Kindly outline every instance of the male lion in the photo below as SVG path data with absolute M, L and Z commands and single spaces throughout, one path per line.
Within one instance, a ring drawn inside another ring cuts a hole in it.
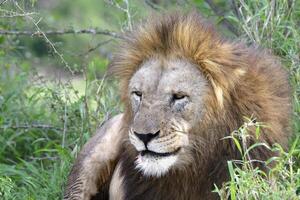
M 214 188 L 214 183 L 220 186 L 224 181 L 228 180 L 227 161 L 241 157 L 232 140 L 223 140 L 242 125 L 244 116 L 252 116 L 267 125 L 261 132 L 261 137 L 257 140 L 252 129 L 248 133 L 253 136 L 249 144 L 259 141 L 269 144 L 279 143 L 286 148 L 289 135 L 289 117 L 291 108 L 287 75 L 277 58 L 271 55 L 265 50 L 226 40 L 217 34 L 211 25 L 207 24 L 198 14 L 192 13 L 187 15 L 173 14 L 154 17 L 127 34 L 109 69 L 120 79 L 122 100 L 125 106 L 125 112 L 113 118 L 104 124 L 85 146 L 78 157 L 69 177 L 68 184 L 65 194 L 65 199 L 124 199 L 128 200 L 163 199 L 216 199 L 217 195 L 211 192 Z M 274 154 L 266 148 L 261 147 L 251 150 L 252 159 L 266 160 Z

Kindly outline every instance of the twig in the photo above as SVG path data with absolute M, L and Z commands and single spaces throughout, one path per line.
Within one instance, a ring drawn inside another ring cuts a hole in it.
M 3 0 L 0 4 L 0 6 L 7 2 L 7 0 Z
M 36 157 L 30 156 L 29 158 L 32 160 L 40 160 L 38 161 L 43 160 L 57 160 L 60 158 L 58 156 L 50 157 L 51 156 L 40 157 Z
M 222 18 L 222 22 L 225 27 L 230 31 L 237 36 L 239 35 L 237 30 L 224 16 L 222 11 L 220 10 L 219 9 L 217 5 L 211 0 L 205 0 L 205 1 L 210 7 L 214 12 L 216 15 Z
M 68 118 L 67 113 L 67 102 L 65 102 L 64 110 L 64 114 L 63 121 L 64 119 L 63 129 L 62 144 L 62 148 L 66 147 L 65 146 L 65 140 L 67 129 L 67 122 Z
M 22 17 L 29 15 L 34 15 L 30 13 L 27 14 L 22 14 L 8 15 L 1 15 L 0 18 L 9 18 Z
M 234 12 L 234 13 L 238 19 L 242 19 L 241 18 L 239 11 L 239 7 L 238 9 L 239 6 L 237 1 L 235 0 L 231 0 L 231 7 Z
M 0 10 L 3 14 L 4 12 L 4 14 L 0 16 L 0 18 L 9 18 L 20 17 L 24 17 L 30 15 L 36 15 L 39 13 L 33 12 L 23 13 L 19 13 L 12 10 L 8 10 L 0 8 Z
M 113 0 L 108 0 L 107 3 L 108 3 L 113 6 L 114 6 L 124 12 L 126 12 L 126 8 L 125 10 L 124 8 L 120 6 L 121 5 Z
M 79 30 L 57 30 L 39 31 L 31 31 L 21 30 L 23 31 L 17 30 L 0 30 L 0 35 L 15 35 L 34 36 L 52 35 L 56 35 L 75 34 L 91 34 L 95 35 L 97 34 L 111 36 L 118 39 L 123 39 L 123 37 L 117 33 L 108 30 L 90 29 L 83 29 Z
M 89 109 L 87 96 L 88 96 L 87 92 L 88 88 L 88 80 L 87 69 L 87 65 L 85 65 L 84 68 L 85 84 L 84 102 L 85 112 L 85 116 L 84 116 L 87 121 L 88 129 L 89 133 L 92 133 L 91 129 L 90 120 L 90 114 Z
M 130 10 L 129 0 L 124 0 L 124 1 L 126 5 L 126 11 L 125 11 L 127 15 L 128 25 L 130 32 L 132 29 L 132 21 L 131 17 Z
M 74 72 L 71 68 L 67 62 L 64 58 L 62 54 L 58 52 L 58 51 L 54 45 L 48 38 L 44 32 L 40 29 L 39 25 L 38 25 L 41 20 L 41 18 L 37 21 L 32 17 L 28 15 L 24 17 L 26 18 L 33 23 L 36 29 L 36 32 L 40 33 L 40 34 L 44 39 L 46 42 L 51 48 L 54 53 L 55 54 L 59 57 L 61 61 L 65 66 L 71 73 L 72 74 L 74 74 Z M 18 2 L 14 0 L 14 3 L 17 8 L 24 14 L 26 14 L 26 12 L 19 6 Z
M 268 25 L 269 25 L 269 22 L 273 20 L 273 18 L 272 20 L 274 14 L 275 8 L 275 1 L 273 0 L 271 0 L 270 5 L 270 9 L 267 16 L 265 17 L 267 17 L 262 28 L 261 33 L 259 38 L 263 38 L 265 30 L 266 30 Z M 268 37 L 272 38 L 271 35 L 269 36 Z M 272 32 L 273 30 L 269 33 L 272 34 Z M 273 29 L 272 25 L 271 28 Z
M 79 56 L 85 56 L 93 51 L 94 51 L 99 48 L 99 47 L 104 45 L 112 41 L 112 39 L 110 39 L 99 43 L 95 46 L 91 48 L 89 48 L 86 52 L 76 55 Z
M 24 125 L 19 125 L 5 126 L 5 125 L 0 127 L 0 129 L 50 129 L 60 131 L 64 130 L 58 127 L 55 127 L 51 125 L 43 124 L 22 124 Z
M 145 4 L 147 5 L 154 10 L 158 11 L 159 9 L 159 7 L 152 2 L 150 1 L 152 0 L 144 0 Z
M 107 72 L 105 72 L 101 80 L 100 85 L 99 85 L 96 93 L 98 98 L 99 95 L 100 97 L 100 92 L 103 88 L 104 82 L 107 76 Z
M 95 97 L 96 97 L 97 106 L 96 109 L 96 113 L 102 112 L 100 111 L 101 109 L 101 104 L 100 97 L 103 96 L 101 93 L 104 87 L 104 84 L 107 76 L 107 72 L 105 72 L 101 79 L 100 85 L 99 83 L 98 86 Z
M 114 0 L 107 0 L 106 2 L 113 6 L 114 6 L 119 9 L 125 13 L 127 17 L 127 21 L 128 29 L 131 30 L 132 30 L 132 19 L 131 15 L 130 10 L 129 0 L 123 0 L 123 2 L 124 2 L 126 6 L 125 8 L 123 7 L 118 3 Z

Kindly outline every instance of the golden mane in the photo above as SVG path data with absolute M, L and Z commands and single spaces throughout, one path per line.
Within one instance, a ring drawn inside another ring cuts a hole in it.
M 169 58 L 173 57 L 186 59 L 190 62 L 196 64 L 200 70 L 210 82 L 214 96 L 210 100 L 208 108 L 217 115 L 224 110 L 226 111 L 225 122 L 234 130 L 239 123 L 229 122 L 238 116 L 241 118 L 244 116 L 248 117 L 253 116 L 258 120 L 268 124 L 273 139 L 267 140 L 270 143 L 281 141 L 280 143 L 287 144 L 287 137 L 281 138 L 285 135 L 289 117 L 291 111 L 289 85 L 287 82 L 287 75 L 281 65 L 279 59 L 272 55 L 266 50 L 255 47 L 248 47 L 240 42 L 233 42 L 223 38 L 215 31 L 214 27 L 202 18 L 200 14 L 194 12 L 184 15 L 175 13 L 149 17 L 147 21 L 142 23 L 135 27 L 134 31 L 128 32 L 114 57 L 109 69 L 120 81 L 121 96 L 127 110 L 129 103 L 127 95 L 129 80 L 141 65 L 145 61 L 153 57 L 164 58 Z M 278 125 L 278 121 L 283 122 L 284 126 Z M 273 98 L 272 102 L 269 98 Z M 228 118 L 232 116 L 231 120 Z
M 111 70 L 128 86 L 128 80 L 139 67 L 142 62 L 152 57 L 158 56 L 171 57 L 171 56 L 182 57 L 196 64 L 209 80 L 214 88 L 216 96 L 220 104 L 223 105 L 223 98 L 227 98 L 228 93 L 227 91 L 234 87 L 235 83 L 244 72 L 243 68 L 247 67 L 248 63 L 245 60 L 246 48 L 241 47 L 241 44 L 237 44 L 226 41 L 217 34 L 212 26 L 206 22 L 199 14 L 194 12 L 188 15 L 181 15 L 175 14 L 156 17 L 152 17 L 144 24 L 137 26 L 136 30 L 127 34 L 119 52 L 115 56 L 111 65 Z

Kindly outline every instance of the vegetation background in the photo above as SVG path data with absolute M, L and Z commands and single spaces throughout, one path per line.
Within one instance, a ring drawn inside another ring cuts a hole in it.
M 234 140 L 243 157 L 241 161 L 229 161 L 227 166 L 232 179 L 221 188 L 215 188 L 221 199 L 300 199 L 300 143 L 298 139 L 300 131 L 300 1 L 296 0 L 154 0 L 6 0 L 0 0 L 0 199 L 61 199 L 67 176 L 73 161 L 82 146 L 101 123 L 111 116 L 122 111 L 116 87 L 116 81 L 107 79 L 105 71 L 115 49 L 117 49 L 121 33 L 131 29 L 144 18 L 150 15 L 173 10 L 197 10 L 214 23 L 221 32 L 229 38 L 241 40 L 250 45 L 260 45 L 271 50 L 275 54 L 281 58 L 284 65 L 289 72 L 294 105 L 292 126 L 294 135 L 290 142 L 290 149 L 285 152 L 278 144 L 268 148 L 279 151 L 281 156 L 265 161 L 277 160 L 278 164 L 267 174 L 251 166 L 252 161 L 246 154 L 257 146 L 266 144 L 256 144 L 250 147 L 244 145 L 247 138 L 247 127 L 256 125 L 258 134 L 260 127 L 250 119 L 228 138 Z

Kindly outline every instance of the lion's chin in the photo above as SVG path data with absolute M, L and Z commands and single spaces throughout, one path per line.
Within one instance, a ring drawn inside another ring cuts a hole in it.
M 142 155 L 140 153 L 137 157 L 136 162 L 135 160 L 136 168 L 139 170 L 144 174 L 142 175 L 149 176 L 160 177 L 167 173 L 174 164 L 176 163 L 178 155 L 159 156 L 155 156 L 150 154 L 146 154 Z

